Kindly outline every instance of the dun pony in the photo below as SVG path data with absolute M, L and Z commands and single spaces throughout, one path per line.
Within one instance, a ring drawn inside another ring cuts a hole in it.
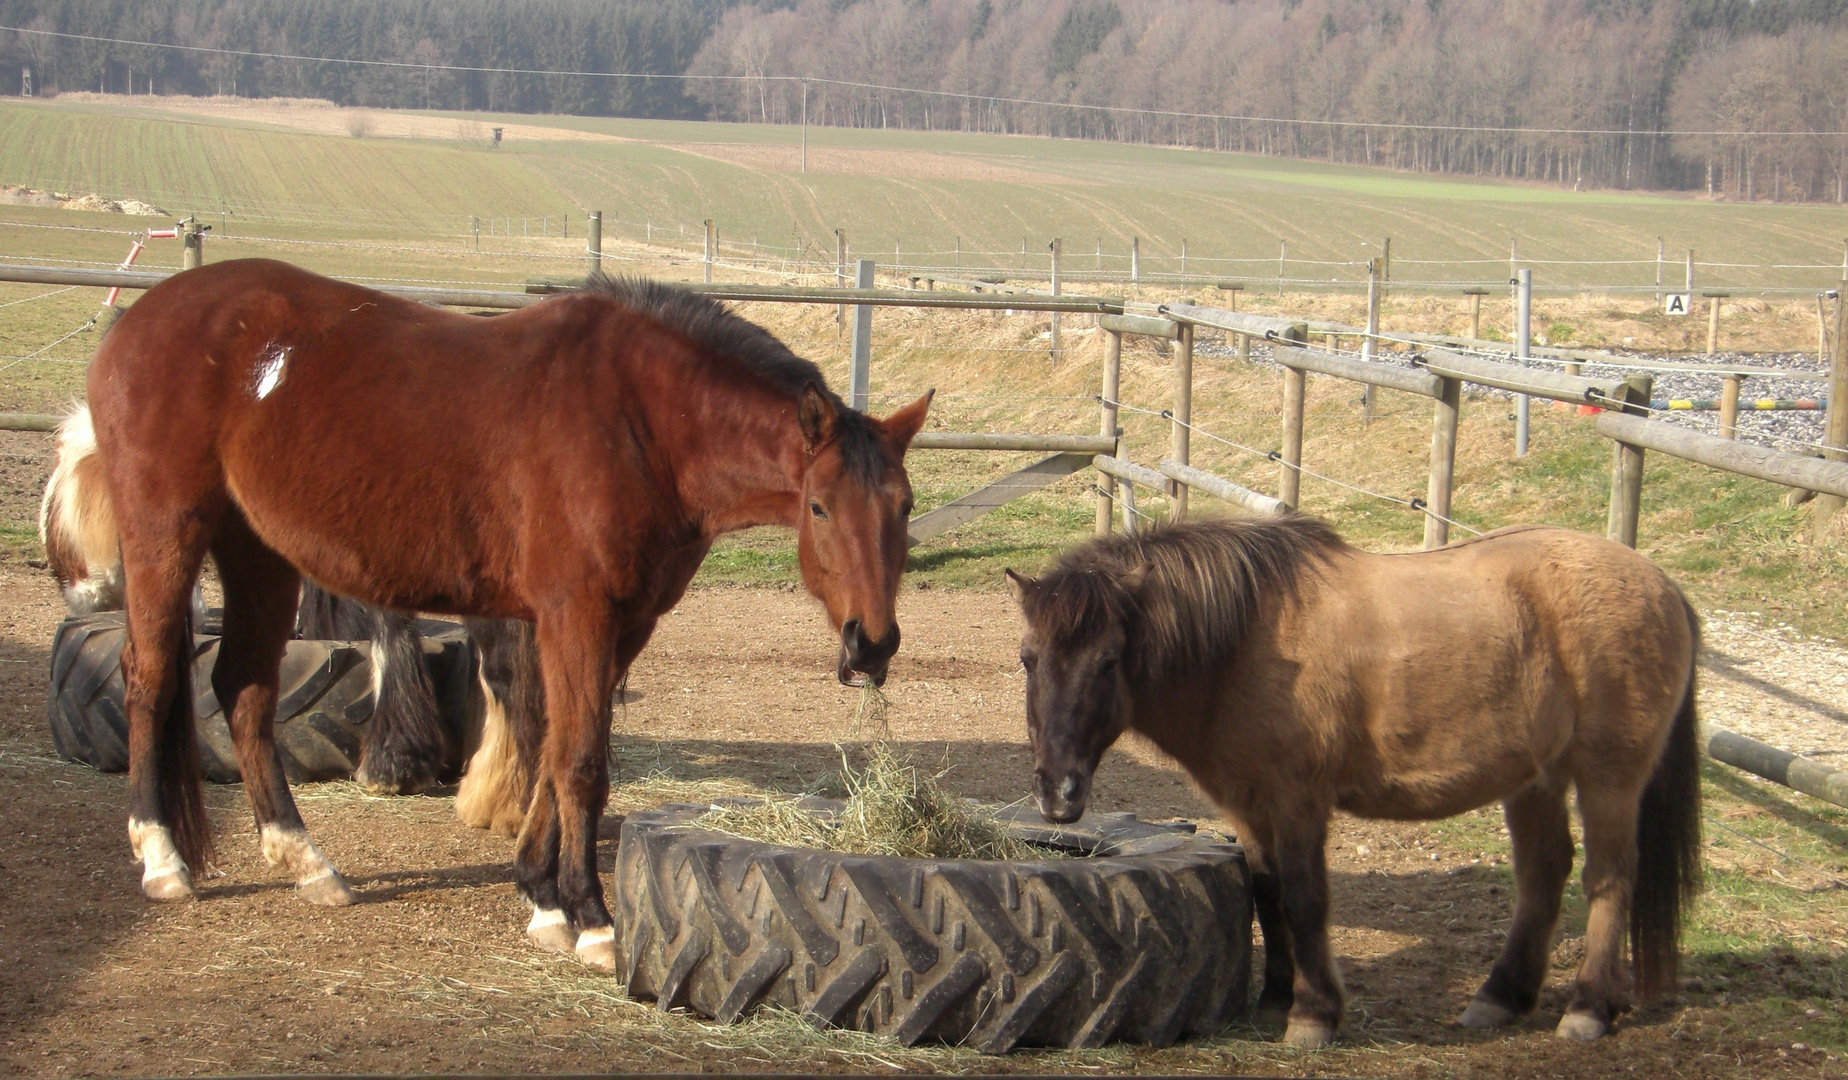
M 1583 1040 L 1601 1036 L 1630 1003 L 1623 940 L 1628 930 L 1637 988 L 1648 995 L 1673 986 L 1683 912 L 1700 885 L 1698 759 L 1694 683 L 1699 621 L 1675 585 L 1647 559 L 1614 542 L 1560 529 L 1519 527 L 1418 555 L 1374 555 L 1352 548 L 1318 520 L 1292 515 L 1283 519 L 1189 523 L 1085 543 L 1066 553 L 1038 580 L 1008 572 L 1028 625 L 1022 645 L 1035 798 L 1047 819 L 1067 823 L 1083 813 L 1098 760 L 1126 729 L 1139 731 L 1177 759 L 1234 823 L 1248 859 L 1267 960 L 1259 1014 L 1287 1022 L 1286 1041 L 1311 1048 L 1330 1042 L 1342 1017 L 1344 995 L 1326 932 L 1328 888 L 1324 849 L 1331 813 L 1400 820 L 1440 819 L 1500 800 L 1511 839 L 1517 889 L 1514 921 L 1501 954 L 1461 1020 L 1479 1028 L 1507 1023 L 1535 1008 L 1574 851 L 1565 796 L 1575 790 L 1585 841 L 1584 891 L 1590 907 L 1584 954 L 1558 1034 Z

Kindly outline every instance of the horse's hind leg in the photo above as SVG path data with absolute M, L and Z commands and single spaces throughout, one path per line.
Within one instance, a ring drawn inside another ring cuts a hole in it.
M 1539 780 L 1504 800 L 1504 815 L 1511 841 L 1516 897 L 1513 921 L 1502 950 L 1489 975 L 1459 1020 L 1465 1026 L 1484 1029 L 1509 1023 L 1533 1009 L 1548 971 L 1552 936 L 1559 915 L 1564 884 L 1571 870 L 1575 852 L 1563 791 Z
M 345 905 L 355 900 L 345 881 L 309 839 L 291 794 L 274 741 L 273 727 L 278 697 L 280 664 L 294 625 L 300 577 L 296 570 L 257 538 L 234 512 L 212 547 L 225 592 L 224 631 L 212 677 L 213 687 L 229 722 L 245 790 L 260 833 L 263 854 L 271 864 L 284 866 L 294 877 L 301 896 L 319 905 Z
M 200 770 L 194 734 L 188 596 L 203 559 L 205 539 L 201 530 L 189 530 L 168 548 L 124 544 L 124 570 L 128 583 L 126 614 L 129 639 L 122 658 L 129 737 L 130 808 L 129 836 L 136 858 L 143 863 L 143 892 L 152 900 L 187 900 L 195 896 L 192 874 L 205 870 L 211 851 L 210 827 L 204 813 Z
M 1588 907 L 1584 959 L 1575 978 L 1572 999 L 1555 1032 L 1561 1037 L 1579 1040 L 1594 1040 L 1607 1032 L 1613 1019 L 1629 1007 L 1629 980 L 1623 964 L 1637 861 L 1637 824 L 1641 790 L 1586 782 L 1582 776 L 1576 786 L 1586 854 L 1582 884 Z

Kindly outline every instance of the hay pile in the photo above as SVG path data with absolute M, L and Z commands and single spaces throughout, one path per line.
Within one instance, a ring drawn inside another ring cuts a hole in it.
M 757 802 L 716 806 L 697 822 L 704 827 L 759 842 L 856 854 L 939 859 L 1015 860 L 1058 857 L 1056 852 L 1034 846 L 1014 837 L 1000 820 L 938 784 L 941 774 L 931 775 L 900 761 L 887 742 L 877 741 L 867 745 L 865 766 L 856 769 L 843 755 L 842 781 L 848 793 L 839 816 L 825 815 L 802 805 L 796 796 L 768 796 Z

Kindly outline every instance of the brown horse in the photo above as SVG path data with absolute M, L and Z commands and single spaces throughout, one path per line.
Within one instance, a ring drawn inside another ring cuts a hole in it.
M 761 523 L 796 527 L 803 579 L 841 633 L 839 678 L 881 680 L 900 639 L 894 613 L 912 497 L 902 457 L 927 413 L 929 395 L 880 422 L 845 408 L 810 365 L 765 331 L 712 302 L 660 284 L 610 280 L 490 321 L 435 309 L 262 259 L 221 263 L 180 274 L 152 288 L 108 332 L 89 371 L 88 396 L 125 575 L 129 645 L 123 660 L 130 731 L 131 839 L 144 866 L 143 890 L 154 899 L 186 898 L 211 851 L 193 747 L 187 621 L 189 592 L 209 552 L 225 588 L 224 635 L 212 682 L 229 720 L 266 857 L 289 868 L 308 900 L 350 903 L 349 887 L 307 838 L 271 740 L 280 658 L 294 618 L 301 574 L 342 595 L 388 607 L 534 622 L 547 719 L 534 794 L 517 847 L 516 881 L 535 909 L 529 935 L 605 971 L 614 969 L 613 929 L 596 872 L 597 823 L 608 791 L 607 750 L 612 694 L 663 614 L 675 605 L 717 535 Z
M 1047 819 L 1066 823 L 1082 815 L 1098 760 L 1125 729 L 1138 730 L 1179 761 L 1234 823 L 1247 855 L 1267 959 L 1259 1015 L 1288 1022 L 1286 1041 L 1311 1048 L 1330 1042 L 1342 1016 L 1343 990 L 1328 944 L 1325 836 L 1334 809 L 1370 818 L 1428 821 L 1501 800 L 1511 841 L 1517 892 L 1513 925 L 1492 971 L 1461 1019 L 1472 1028 L 1504 1024 L 1534 1008 L 1548 967 L 1550 943 L 1575 851 L 1564 796 L 1575 787 L 1585 844 L 1584 890 L 1590 906 L 1584 956 L 1559 1035 L 1596 1039 L 1627 1006 L 1622 939 L 1628 926 L 1639 988 L 1648 994 L 1673 985 L 1683 909 L 1699 886 L 1699 790 L 1694 681 L 1699 622 L 1675 585 L 1648 560 L 1617 544 L 1567 530 L 1517 527 L 1420 555 L 1371 555 L 1348 546 L 1318 520 L 1293 516 L 1275 520 L 1186 524 L 1092 542 L 1068 552 L 1038 581 L 1008 572 L 1028 623 L 1022 646 L 1036 800 Z

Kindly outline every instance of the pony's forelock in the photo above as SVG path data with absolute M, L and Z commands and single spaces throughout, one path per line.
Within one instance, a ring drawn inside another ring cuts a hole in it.
M 1267 597 L 1294 598 L 1304 571 L 1345 546 L 1332 529 L 1316 518 L 1293 515 L 1267 520 L 1206 521 L 1158 526 L 1135 535 L 1098 538 L 1065 552 L 1023 597 L 1023 614 L 1055 649 L 1077 647 L 1095 638 L 1114 621 L 1123 621 L 1128 650 L 1126 669 L 1139 678 L 1154 681 L 1185 677 L 1227 659 L 1247 636 Z M 1124 583 L 1143 576 L 1133 589 Z

